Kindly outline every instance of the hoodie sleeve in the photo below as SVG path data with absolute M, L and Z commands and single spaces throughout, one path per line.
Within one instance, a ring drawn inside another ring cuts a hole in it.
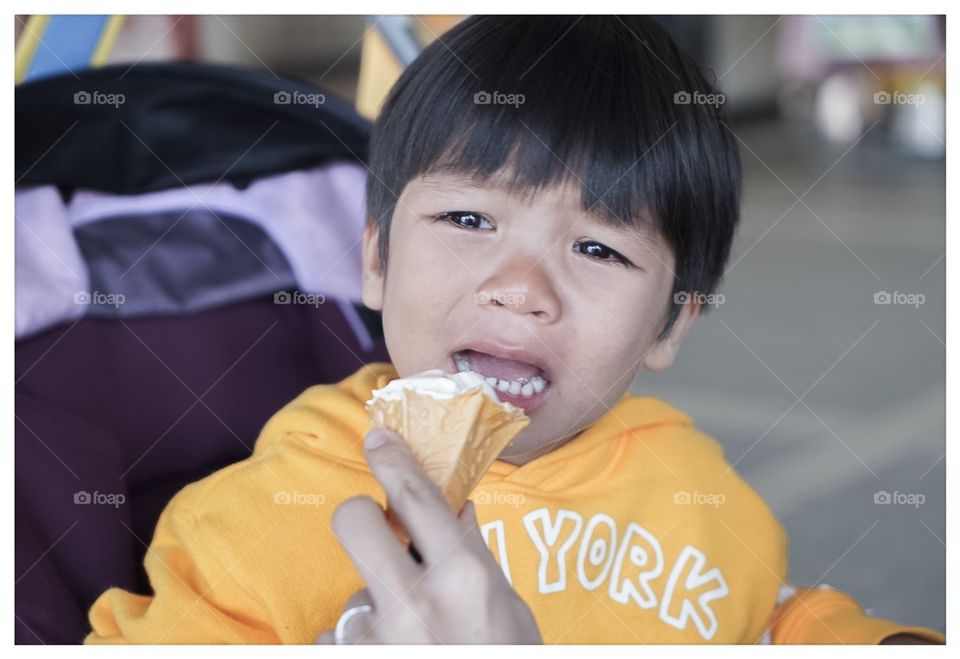
M 104 591 L 88 612 L 92 631 L 85 639 L 86 644 L 149 644 L 278 643 L 279 639 L 266 620 L 256 614 L 260 607 L 231 576 L 229 566 L 223 564 L 215 552 L 203 548 L 204 533 L 199 533 L 194 516 L 179 506 L 176 497 L 161 516 L 145 560 L 145 566 L 155 595 L 145 596 L 114 588 Z
M 784 586 L 781 591 L 778 605 L 770 619 L 769 641 L 775 644 L 878 644 L 885 639 L 896 634 L 908 634 L 915 635 L 934 643 L 945 643 L 944 635 L 931 629 L 901 624 L 868 615 L 851 595 L 826 586 L 808 588 Z
M 144 562 L 153 595 L 146 596 L 112 588 L 101 594 L 88 613 L 92 630 L 85 643 L 190 644 L 312 643 L 321 631 L 334 625 L 348 596 L 362 586 L 362 580 L 338 542 L 331 526 L 332 511 L 346 497 L 364 493 L 377 497 L 374 480 L 361 462 L 360 439 L 368 419 L 358 401 L 337 387 L 319 386 L 310 388 L 273 416 L 260 433 L 254 454 L 180 490 L 161 514 Z

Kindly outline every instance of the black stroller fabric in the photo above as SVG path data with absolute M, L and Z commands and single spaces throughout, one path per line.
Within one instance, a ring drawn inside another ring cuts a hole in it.
M 333 160 L 364 161 L 370 125 L 350 105 L 313 86 L 263 73 L 197 63 L 113 65 L 19 85 L 15 93 L 16 148 L 15 169 L 18 185 L 55 184 L 65 190 L 85 188 L 128 195 L 217 180 L 222 176 L 239 187 L 268 174 L 307 168 Z M 95 93 L 104 99 L 122 97 L 122 104 L 76 102 Z M 318 94 L 323 94 L 322 106 L 303 102 Z

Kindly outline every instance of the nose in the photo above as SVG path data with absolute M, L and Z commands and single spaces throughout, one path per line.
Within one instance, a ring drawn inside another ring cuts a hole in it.
M 475 293 L 475 302 L 491 309 L 502 307 L 522 316 L 530 316 L 544 323 L 556 322 L 560 315 L 561 304 L 554 285 L 543 264 L 538 262 L 535 258 L 513 258 L 502 263 L 492 275 L 485 280 Z

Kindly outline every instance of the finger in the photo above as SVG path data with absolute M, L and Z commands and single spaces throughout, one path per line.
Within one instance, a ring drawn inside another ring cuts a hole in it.
M 477 535 L 481 537 L 479 527 L 479 522 L 477 518 L 475 505 L 472 500 L 468 499 L 458 517 L 461 528 L 463 532 L 472 534 L 475 530 Z
M 332 522 L 334 532 L 370 590 L 376 605 L 385 606 L 392 604 L 399 594 L 404 592 L 420 577 L 420 569 L 400 543 L 386 521 L 383 509 L 371 497 L 359 496 L 343 501 L 334 512 Z
M 463 533 L 456 517 L 450 509 L 439 487 L 431 481 L 417 461 L 409 447 L 400 435 L 384 429 L 374 429 L 365 437 L 365 455 L 371 470 L 386 492 L 388 503 L 410 535 L 426 564 L 432 564 L 449 551 L 461 538 Z
M 343 643 L 350 644 L 375 642 L 372 631 L 375 620 L 375 609 L 372 613 L 362 612 L 354 613 L 345 623 L 342 631 Z M 348 598 L 343 610 L 343 615 L 354 608 L 365 605 L 374 606 L 373 600 L 368 589 L 361 589 Z M 334 643 L 336 641 L 334 633 Z
M 459 515 L 459 518 L 464 525 L 465 530 L 471 526 L 478 526 L 478 520 L 476 512 L 476 507 L 474 503 L 471 499 L 467 499 Z
M 494 558 L 487 545 L 479 526 L 479 521 L 476 515 L 476 508 L 474 502 L 468 499 L 458 518 L 461 527 L 464 535 L 464 541 L 477 547 L 481 556 L 499 570 L 499 565 Z
M 370 605 L 375 605 L 371 594 L 368 588 L 364 588 L 355 592 L 349 597 L 344 606 L 344 610 L 358 606 L 367 604 Z

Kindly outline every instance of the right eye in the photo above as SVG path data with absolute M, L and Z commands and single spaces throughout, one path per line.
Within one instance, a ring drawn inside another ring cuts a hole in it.
M 440 221 L 445 221 L 464 229 L 492 229 L 493 225 L 481 214 L 469 211 L 453 211 L 441 213 L 434 217 Z M 482 225 L 486 223 L 486 228 Z

